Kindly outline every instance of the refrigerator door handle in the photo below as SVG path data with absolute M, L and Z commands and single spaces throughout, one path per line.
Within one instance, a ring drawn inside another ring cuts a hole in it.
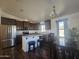
M 0 40 L 3 41 L 8 41 L 12 39 L 7 39 L 5 40 Z

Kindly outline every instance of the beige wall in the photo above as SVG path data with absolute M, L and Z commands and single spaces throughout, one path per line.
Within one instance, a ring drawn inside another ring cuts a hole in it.
M 68 19 L 69 23 L 69 28 L 77 27 L 75 28 L 79 29 L 79 13 L 75 13 L 77 14 L 74 14 L 70 16 L 69 17 L 69 21 Z
M 23 21 L 23 19 L 22 19 L 10 14 L 3 11 L 0 12 L 2 13 L 1 16 L 4 17 L 15 19 L 21 21 Z
M 56 36 L 57 34 L 56 27 L 57 29 L 56 24 L 56 20 L 67 18 L 68 18 L 68 27 L 69 29 L 75 27 L 78 29 L 79 29 L 79 11 L 78 13 L 74 13 L 74 14 L 61 17 L 60 17 L 56 19 L 52 19 L 51 22 L 51 29 L 53 32 L 53 34 L 54 32 Z
M 0 8 L 0 25 L 1 23 L 1 16 L 4 17 L 15 19 L 21 21 L 25 21 L 25 20 L 15 16 L 5 12 Z M 27 19 L 26 21 L 28 21 Z

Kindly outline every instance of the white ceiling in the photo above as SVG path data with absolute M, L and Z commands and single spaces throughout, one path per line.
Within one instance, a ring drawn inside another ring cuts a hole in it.
M 6 12 L 21 18 L 31 20 L 35 20 L 36 21 L 49 19 L 51 17 L 49 15 L 51 14 L 53 7 L 54 4 L 56 7 L 56 14 L 57 12 L 58 16 L 61 16 L 74 13 L 79 11 L 79 0 L 0 0 L 0 7 Z

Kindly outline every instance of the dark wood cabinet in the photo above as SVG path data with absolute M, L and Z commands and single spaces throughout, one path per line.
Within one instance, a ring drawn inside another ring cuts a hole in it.
M 22 21 L 16 21 L 17 30 L 37 30 L 38 28 L 38 23 L 33 23 Z
M 30 23 L 29 27 L 30 25 L 29 29 L 32 30 L 38 30 L 38 23 Z
M 38 31 L 39 25 L 38 23 L 34 23 L 33 27 L 36 31 L 37 29 Z
M 29 30 L 29 22 L 24 22 L 26 21 L 23 22 L 24 26 L 24 30 Z
M 17 20 L 4 17 L 1 17 L 1 24 L 8 25 L 16 25 L 17 30 L 38 30 L 38 23 L 32 23 L 25 21 L 19 21 Z
M 46 20 L 45 22 L 45 26 L 46 30 L 52 29 L 51 28 L 51 20 Z
M 1 17 L 1 24 L 8 25 L 16 25 L 16 20 L 14 19 L 3 17 Z
M 16 21 L 16 26 L 17 30 L 23 30 L 24 26 L 23 22 L 21 21 Z

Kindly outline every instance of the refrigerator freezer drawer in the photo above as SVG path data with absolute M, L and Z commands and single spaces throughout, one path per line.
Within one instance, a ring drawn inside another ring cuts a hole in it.
M 5 48 L 13 46 L 14 44 L 13 40 L 9 39 L 5 40 L 2 40 L 1 43 L 1 48 Z

